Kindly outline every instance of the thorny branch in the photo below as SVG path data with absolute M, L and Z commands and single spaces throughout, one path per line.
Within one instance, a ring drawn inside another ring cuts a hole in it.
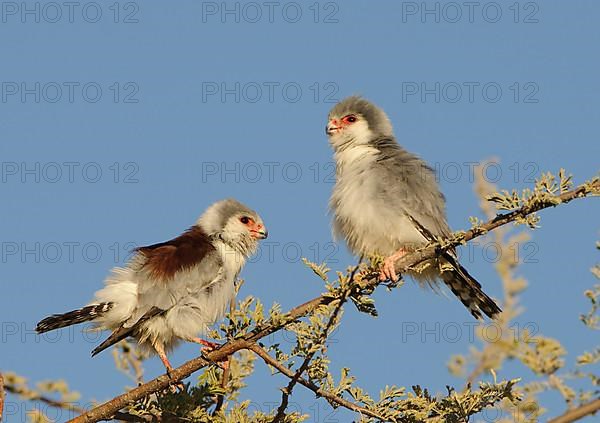
M 172 371 L 170 376 L 162 375 L 143 385 L 116 397 L 85 413 L 71 420 L 70 423 L 96 422 L 113 416 L 117 411 L 150 394 L 166 389 L 172 384 L 211 364 L 225 360 L 230 355 L 243 349 L 252 349 L 257 341 L 280 330 L 289 324 L 310 313 L 320 306 L 329 304 L 340 299 L 331 296 L 323 295 L 306 302 L 290 310 L 283 318 L 276 322 L 270 322 L 260 325 L 244 336 L 227 342 L 217 349 L 204 356 L 198 357 L 189 361 Z M 592 181 L 544 200 L 534 202 L 507 213 L 498 215 L 494 218 L 465 232 L 458 233 L 442 244 L 435 243 L 413 253 L 406 255 L 396 263 L 396 268 L 401 272 L 424 261 L 434 258 L 451 248 L 467 242 L 499 227 L 526 217 L 541 210 L 555 206 L 562 203 L 567 203 L 575 199 L 600 194 L 600 179 L 596 178 Z M 365 274 L 359 274 L 355 283 L 357 288 L 373 288 L 379 285 L 377 269 L 372 269 Z M 350 403 L 345 405 L 350 409 L 356 411 L 356 407 Z
M 600 410 L 600 398 L 582 405 L 576 408 L 570 410 L 566 412 L 560 416 L 555 418 L 548 421 L 548 423 L 570 423 L 597 412 Z
M 20 395 L 25 395 L 29 400 L 41 402 L 55 408 L 65 410 L 76 413 L 85 413 L 86 410 L 67 401 L 56 400 L 29 390 L 24 390 L 23 388 L 9 384 L 4 385 L 4 381 L 2 376 L 0 373 L 0 421 L 2 421 L 2 413 L 4 394 L 4 389 L 11 394 Z M 136 416 L 127 414 L 126 413 L 116 412 L 113 416 L 115 420 L 130 422 L 144 422 L 148 420 L 140 416 Z
M 231 357 L 230 355 L 227 359 L 226 365 L 223 371 L 221 382 L 221 386 L 224 390 L 229 382 L 230 375 Z M 224 403 L 224 395 L 218 395 L 216 399 L 216 405 L 213 414 L 216 414 L 222 407 Z M 231 313 L 235 308 L 235 297 L 231 299 L 229 306 Z M 238 284 L 236 284 L 236 297 L 244 281 L 240 280 Z
M 319 397 L 325 398 L 350 410 L 376 418 L 382 421 L 389 421 L 386 418 L 366 408 L 342 398 L 332 393 L 325 391 L 315 384 L 302 377 L 296 377 L 297 374 L 272 357 L 261 347 L 258 344 L 254 343 L 249 345 L 249 349 L 258 355 L 267 364 L 273 367 L 286 376 L 294 380 L 311 390 Z
M 298 382 L 302 375 L 307 369 L 313 357 L 317 353 L 318 349 L 314 349 L 311 353 L 308 354 L 296 372 L 292 377 L 286 388 L 282 389 L 282 400 L 275 416 L 272 421 L 274 423 L 283 422 L 285 417 L 285 411 L 288 405 L 288 401 L 293 389 Z M 339 301 L 330 317 L 326 326 L 323 330 L 320 337 L 319 342 L 323 345 L 329 335 L 329 331 L 335 323 L 345 301 L 351 293 L 351 289 L 346 289 L 339 300 Z M 352 280 L 355 273 L 360 267 L 356 266 L 349 279 Z
M 503 333 L 509 333 L 509 329 L 510 319 L 514 317 L 515 299 L 514 293 L 509 287 L 514 280 L 512 272 L 513 265 L 512 258 L 505 254 L 494 264 L 502 282 L 504 294 L 503 303 L 503 312 L 498 321 Z M 475 189 L 480 199 L 481 197 L 480 207 L 486 218 L 491 219 L 495 216 L 495 208 L 493 204 L 485 200 L 487 196 L 496 191 L 497 187 L 486 181 L 483 173 L 478 172 L 475 184 Z M 481 352 L 481 356 L 478 363 L 467 378 L 467 385 L 472 385 L 475 381 L 486 369 L 486 363 L 497 354 L 493 344 L 487 343 Z M 503 246 L 509 241 L 505 239 L 506 234 L 509 229 L 505 226 L 494 231 L 492 236 L 495 242 L 499 245 Z

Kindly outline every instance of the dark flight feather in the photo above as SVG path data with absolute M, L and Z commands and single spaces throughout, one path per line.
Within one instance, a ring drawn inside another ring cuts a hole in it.
M 96 355 L 107 348 L 130 336 L 133 336 L 143 323 L 158 315 L 165 313 L 166 311 L 161 309 L 157 307 L 152 307 L 149 311 L 144 314 L 135 324 L 130 327 L 126 327 L 122 326 L 115 330 L 108 338 L 92 351 L 92 357 Z

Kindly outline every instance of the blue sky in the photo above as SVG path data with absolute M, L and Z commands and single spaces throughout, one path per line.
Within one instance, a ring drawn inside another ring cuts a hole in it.
M 99 340 L 82 335 L 78 329 L 40 338 L 32 333 L 36 322 L 48 314 L 70 310 L 88 302 L 110 268 L 123 263 L 130 247 L 167 240 L 187 228 L 210 203 L 232 195 L 259 211 L 271 233 L 260 257 L 245 267 L 243 295 L 255 295 L 268 305 L 278 301 L 285 310 L 321 293 L 321 285 L 301 263 L 299 256 L 328 261 L 336 271 L 355 262 L 343 245 L 333 246 L 326 206 L 332 186 L 331 154 L 324 131 L 328 111 L 336 100 L 359 93 L 382 105 L 392 119 L 399 142 L 439 169 L 441 188 L 446 193 L 449 223 L 456 229 L 468 227 L 468 216 L 480 214 L 469 171 L 472 164 L 497 156 L 501 167 L 489 169 L 488 177 L 503 188 L 525 188 L 538 173 L 565 167 L 579 182 L 598 173 L 600 103 L 598 1 L 477 3 L 471 8 L 447 2 L 276 2 L 266 7 L 262 2 L 108 2 L 75 2 L 72 8 L 56 3 L 2 2 L 0 44 L 2 48 L 0 118 L 2 263 L 0 267 L 2 324 L 1 368 L 38 380 L 64 378 L 87 399 L 105 400 L 122 391 L 128 380 L 115 370 L 110 353 L 91 359 L 88 353 Z M 410 283 L 396 292 L 375 294 L 381 317 L 373 320 L 350 307 L 330 349 L 334 369 L 350 366 L 362 386 L 375 395 L 387 384 L 425 386 L 442 393 L 446 384 L 461 384 L 447 373 L 445 364 L 451 354 L 468 351 L 471 318 L 458 301 L 429 293 Z M 531 283 L 522 300 L 527 309 L 517 323 L 535 325 L 541 334 L 562 339 L 570 359 L 597 344 L 577 318 L 588 307 L 582 292 L 595 283 L 588 269 L 599 259 L 593 247 L 598 237 L 599 202 L 592 198 L 545 212 L 526 252 L 533 255 L 519 270 Z M 259 364 L 245 395 L 265 411 L 279 400 L 283 380 Z M 298 388 L 291 400 L 315 422 L 346 421 L 351 417 Z M 465 264 L 493 297 L 501 294 L 500 282 L 485 249 L 477 248 Z M 465 329 L 455 342 L 424 335 L 407 335 L 407 327 L 432 328 L 453 323 Z M 173 354 L 173 363 L 181 363 L 197 354 L 196 346 L 184 345 Z M 511 365 L 497 373 L 500 379 L 531 375 Z M 550 394 L 545 404 L 554 416 L 564 411 L 557 395 Z M 146 362 L 148 379 L 163 371 L 155 357 Z

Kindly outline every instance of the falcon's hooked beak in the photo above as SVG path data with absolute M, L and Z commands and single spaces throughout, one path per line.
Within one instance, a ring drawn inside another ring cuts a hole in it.
M 268 231 L 267 230 L 262 224 L 256 223 L 249 228 L 251 236 L 256 239 L 266 239 L 268 235 Z
M 326 127 L 326 133 L 329 137 L 330 136 L 340 131 L 342 128 L 341 122 L 340 122 L 336 119 L 331 119 L 333 120 L 329 121 Z

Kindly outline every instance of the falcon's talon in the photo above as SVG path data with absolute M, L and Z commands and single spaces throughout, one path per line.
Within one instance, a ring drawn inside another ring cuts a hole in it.
M 204 350 L 205 349 L 207 349 L 210 351 L 209 352 L 214 350 L 220 347 L 222 345 L 220 344 L 202 339 L 198 339 L 197 343 L 198 343 L 205 346 Z
M 201 338 L 194 338 L 189 340 L 204 346 L 200 349 L 201 355 L 208 359 L 207 355 L 213 351 L 223 346 L 220 344 L 205 340 Z M 228 358 L 224 360 L 218 362 L 210 361 L 224 370 L 226 370 L 229 366 Z
M 208 354 L 209 354 L 215 350 L 214 348 L 208 347 L 203 347 L 199 349 L 201 350 L 200 351 L 201 355 L 207 358 Z
M 395 269 L 395 264 L 397 260 L 398 260 L 407 254 L 407 251 L 403 249 L 399 249 L 397 252 L 390 256 L 385 259 L 381 270 L 379 279 L 382 281 L 389 280 L 393 282 L 398 282 L 398 276 Z
M 178 390 L 180 391 L 184 391 L 185 389 L 185 385 L 180 381 L 173 381 L 169 383 L 169 391 L 174 394 L 178 392 Z M 171 381 L 174 378 L 172 374 L 172 372 L 175 370 L 171 367 L 170 367 L 166 369 L 166 374 Z
M 213 361 L 209 359 L 208 360 L 207 354 L 208 354 L 213 351 L 214 351 L 214 349 L 207 347 L 203 347 L 200 351 L 202 356 L 213 364 L 226 371 L 229 367 L 229 363 L 228 358 L 225 359 L 221 361 Z
M 198 338 L 192 338 L 188 341 L 193 342 L 204 346 L 201 348 L 201 352 L 204 352 L 209 353 L 221 347 L 221 344 L 205 340 L 206 339 Z

